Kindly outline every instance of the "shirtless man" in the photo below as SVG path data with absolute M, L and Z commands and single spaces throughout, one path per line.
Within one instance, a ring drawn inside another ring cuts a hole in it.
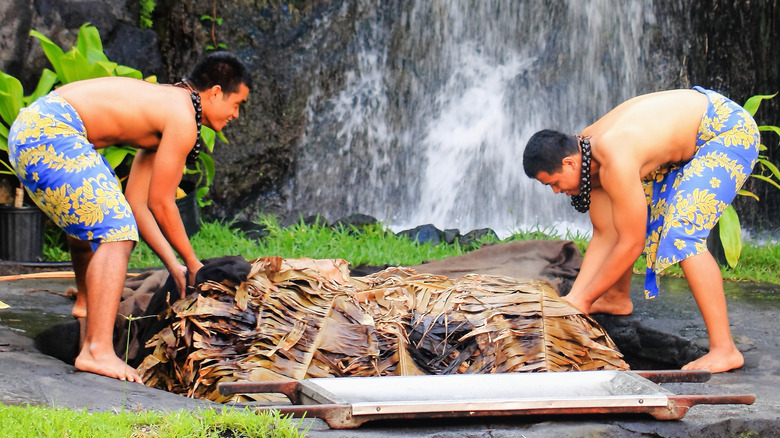
M 124 380 L 143 383 L 137 372 L 116 355 L 113 345 L 113 329 L 131 252 L 138 240 L 138 230 L 145 241 L 158 256 L 174 279 L 182 297 L 202 265 L 192 249 L 175 203 L 176 193 L 187 159 L 195 159 L 199 146 L 200 123 L 219 132 L 232 120 L 238 117 L 240 105 L 245 102 L 252 82 L 247 68 L 232 54 L 219 52 L 207 56 L 196 65 L 189 78 L 174 86 L 121 77 L 107 77 L 74 82 L 61 87 L 22 110 L 12 126 L 9 136 L 9 156 L 14 169 L 33 200 L 59 226 L 67 233 L 78 286 L 78 297 L 73 309 L 74 318 L 86 317 L 87 324 L 82 348 L 74 363 L 77 369 Z M 137 147 L 124 195 L 111 169 L 96 150 L 116 143 Z
M 644 249 L 647 256 L 646 298 L 654 298 L 658 293 L 657 274 L 679 262 L 708 329 L 710 347 L 708 354 L 684 366 L 684 370 L 705 369 L 715 373 L 742 367 L 744 359 L 731 338 L 722 279 L 718 265 L 706 248 L 706 237 L 751 172 L 757 160 L 759 136 L 756 124 L 747 112 L 735 103 L 712 91 L 695 87 L 691 90 L 674 90 L 643 95 L 624 102 L 576 136 L 546 130 L 534 133 L 524 152 L 524 169 L 527 175 L 552 188 L 554 192 L 572 196 L 572 204 L 581 212 L 589 211 L 594 231 L 578 276 L 566 298 L 576 308 L 586 313 L 630 314 L 633 309 L 629 291 L 633 264 Z

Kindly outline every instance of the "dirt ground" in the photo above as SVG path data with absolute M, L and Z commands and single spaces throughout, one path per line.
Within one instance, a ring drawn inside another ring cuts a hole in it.
M 644 415 L 580 415 L 495 417 L 467 419 L 406 420 L 366 424 L 354 430 L 334 430 L 320 419 L 305 419 L 300 425 L 313 437 L 455 437 L 468 436 L 472 437 L 601 436 L 619 437 L 628 436 L 689 437 L 780 436 L 780 351 L 777 331 L 780 314 L 780 286 L 748 283 L 727 283 L 726 288 L 733 334 L 746 359 L 745 366 L 740 370 L 714 375 L 707 383 L 661 385 L 675 393 L 729 394 L 753 394 L 757 398 L 753 405 L 707 404 L 694 406 L 681 420 L 663 421 Z M 35 350 L 33 339 L 40 331 L 70 319 L 71 298 L 59 295 L 74 285 L 73 279 L 28 279 L 0 282 L 0 300 L 12 307 L 0 312 L 0 403 L 45 405 L 92 411 L 121 410 L 193 410 L 213 404 L 176 395 L 159 390 L 77 371 L 73 367 Z M 694 301 L 681 279 L 662 278 L 660 298 L 644 301 L 641 292 L 642 277 L 636 277 L 632 289 L 636 311 L 628 320 L 633 326 L 669 334 L 670 338 L 680 338 L 706 346 L 706 332 Z M 0 265 L 0 275 L 37 272 L 42 269 Z M 621 326 L 605 319 L 604 328 Z M 54 266 L 48 270 L 67 270 L 68 266 Z M 643 345 L 642 349 L 653 349 L 653 345 Z

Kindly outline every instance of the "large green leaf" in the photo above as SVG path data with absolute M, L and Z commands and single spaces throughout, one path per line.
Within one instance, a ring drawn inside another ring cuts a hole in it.
M 750 97 L 742 107 L 749 112 L 753 116 L 754 116 L 763 100 L 767 100 L 776 97 L 777 93 L 770 95 L 758 95 Z
M 110 146 L 100 149 L 100 151 L 106 159 L 111 167 L 114 169 L 121 164 L 128 155 L 134 156 L 135 152 L 132 148 L 123 146 Z
M 719 222 L 719 234 L 727 262 L 731 268 L 735 268 L 738 262 L 741 252 L 742 247 L 741 228 L 738 216 L 733 206 L 729 205 L 723 213 Z
M 62 70 L 60 62 L 64 54 L 63 50 L 49 39 L 39 32 L 31 29 L 30 35 L 38 39 L 45 54 L 49 60 L 58 76 L 62 77 Z
M 87 60 L 91 65 L 104 63 L 111 63 L 107 58 L 102 51 L 99 51 L 91 48 L 88 52 L 80 52 Z M 112 67 L 112 74 L 114 70 Z
M 23 105 L 23 88 L 19 80 L 14 77 L 0 71 L 0 116 L 8 127 L 12 124 Z
M 90 68 L 89 64 L 85 57 L 76 50 L 73 49 L 62 56 L 60 60 L 60 65 L 61 67 L 58 75 L 62 83 L 70 83 L 90 77 L 88 72 Z
M 0 140 L 3 140 L 5 143 L 0 142 L 0 150 L 5 151 L 7 151 L 7 140 L 9 133 L 9 127 L 5 126 L 4 124 L 0 124 Z
M 215 131 L 210 128 L 206 126 L 201 126 L 201 137 L 203 140 L 203 142 L 209 152 L 213 152 L 215 141 L 216 135 Z
M 117 65 L 115 71 L 115 75 L 123 77 L 129 77 L 137 79 L 143 79 L 143 74 L 139 70 L 129 67 L 121 65 Z M 156 77 L 154 80 L 149 82 L 156 82 Z
M 108 61 L 108 59 L 104 53 L 101 39 L 97 28 L 88 23 L 84 23 L 80 28 L 78 33 L 77 46 L 78 51 L 88 58 L 92 63 L 102 61 Z
M 91 67 L 94 77 L 99 77 L 114 76 L 118 64 L 110 61 L 98 61 L 91 65 Z
M 0 151 L 8 152 L 8 146 L 7 141 L 9 133 L 9 128 L 4 125 L 5 124 L 0 123 Z M 14 174 L 13 170 L 7 160 L 0 160 L 0 174 L 7 174 L 12 175 Z
M 210 185 L 213 180 L 215 176 L 215 164 L 213 159 L 210 155 L 206 154 L 199 154 L 199 159 L 203 166 L 203 171 L 205 172 L 206 180 L 206 185 Z
M 64 55 L 61 62 L 63 73 L 60 77 L 64 83 L 69 83 L 81 80 L 102 77 L 111 76 L 116 67 L 116 63 L 105 61 L 90 63 L 85 56 L 76 50 L 72 50 Z

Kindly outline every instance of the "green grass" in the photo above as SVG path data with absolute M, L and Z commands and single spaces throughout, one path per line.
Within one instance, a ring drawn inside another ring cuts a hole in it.
M 249 260 L 260 257 L 277 256 L 288 258 L 308 257 L 317 259 L 338 258 L 349 261 L 351 265 L 356 266 L 363 264 L 376 265 L 415 265 L 427 260 L 434 260 L 465 253 L 458 245 L 439 245 L 419 244 L 407 238 L 393 234 L 377 224 L 363 228 L 359 233 L 353 228 L 342 228 L 334 229 L 329 227 L 299 223 L 286 227 L 281 227 L 274 217 L 266 217 L 261 221 L 268 229 L 269 235 L 259 241 L 247 238 L 241 232 L 229 229 L 229 224 L 221 222 L 204 222 L 200 231 L 190 239 L 197 255 L 202 259 L 230 255 L 239 255 Z M 139 268 L 159 266 L 160 262 L 149 248 L 141 242 L 134 251 L 130 261 L 130 268 Z
M 723 268 L 721 270 L 725 278 L 731 280 L 742 280 L 780 284 L 780 245 L 767 245 L 760 247 L 754 244 L 749 244 L 743 248 L 739 263 L 734 270 Z
M 366 227 L 359 232 L 353 228 L 333 228 L 316 225 L 308 225 L 302 222 L 283 228 L 273 216 L 267 216 L 258 221 L 269 230 L 269 235 L 259 241 L 245 237 L 242 232 L 230 229 L 229 223 L 221 221 L 203 222 L 201 230 L 190 239 L 196 253 L 202 259 L 231 255 L 239 255 L 249 260 L 260 257 L 277 256 L 288 258 L 308 257 L 317 259 L 328 258 L 340 258 L 348 261 L 352 266 L 367 265 L 416 265 L 426 261 L 436 260 L 463 254 L 469 251 L 456 244 L 419 244 L 405 237 L 395 235 L 380 224 Z M 735 269 L 721 267 L 723 278 L 732 281 L 750 281 L 780 284 L 780 245 L 774 244 L 761 246 L 748 242 L 743 249 L 739 264 Z M 569 232 L 563 235 L 551 229 L 536 227 L 529 230 L 517 230 L 504 240 L 564 239 L 573 241 L 583 254 L 588 244 L 588 236 Z M 64 239 L 56 230 L 47 233 L 44 255 L 48 261 L 69 261 L 69 254 L 64 248 Z M 141 241 L 132 254 L 129 267 L 134 269 L 157 268 L 161 266 L 159 260 L 146 244 Z M 634 269 L 636 273 L 644 273 L 645 260 L 643 255 L 635 262 Z M 664 271 L 664 275 L 683 276 L 678 264 Z M 499 240 L 486 237 L 478 243 L 495 243 Z
M 123 412 L 100 412 L 92 413 L 67 409 L 35 406 L 10 406 L 0 404 L 0 436 L 5 438 L 50 437 L 86 438 L 99 437 L 103 438 L 118 437 L 150 438 L 177 437 L 237 437 L 305 437 L 306 430 L 299 430 L 300 423 L 282 416 L 276 411 L 255 413 L 249 409 L 243 410 L 225 407 L 220 410 L 181 411 L 162 413 L 153 411 Z

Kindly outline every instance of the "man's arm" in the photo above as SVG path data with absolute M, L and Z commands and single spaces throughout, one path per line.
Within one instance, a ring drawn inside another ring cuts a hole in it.
M 599 172 L 601 188 L 593 190 L 590 216 L 594 227 L 593 237 L 586 252 L 580 272 L 567 299 L 573 305 L 579 309 L 588 312 L 592 303 L 602 295 L 620 279 L 631 267 L 643 250 L 645 234 L 647 207 L 638 169 L 629 159 L 620 158 L 607 161 L 608 165 L 602 166 Z
M 185 292 L 187 281 L 185 274 L 189 274 L 189 282 L 194 281 L 195 274 L 202 265 L 192 249 L 175 202 L 177 188 L 181 180 L 186 158 L 196 139 L 194 120 L 190 115 L 191 107 L 185 105 L 181 111 L 174 111 L 178 108 L 168 108 L 166 115 L 161 122 L 161 139 L 156 151 L 140 150 L 134 160 L 128 181 L 128 200 L 133 199 L 131 205 L 138 210 L 136 217 L 143 238 L 158 255 L 174 277 L 183 296 Z M 186 270 L 179 262 L 174 253 L 179 255 L 186 266 Z
M 174 276 L 177 286 L 183 295 L 186 288 L 186 267 L 180 263 L 173 249 L 162 233 L 148 205 L 152 169 L 155 159 L 155 152 L 139 149 L 133 161 L 126 189 L 126 196 L 133 210 L 140 233 L 144 240 L 160 259 L 168 271 Z
M 586 251 L 578 274 L 572 287 L 568 298 L 572 300 L 579 300 L 578 296 L 583 298 L 589 286 L 600 273 L 609 255 L 614 249 L 618 241 L 618 236 L 612 220 L 612 210 L 608 195 L 600 187 L 591 192 L 591 203 L 589 214 L 593 228 L 593 232 Z M 582 310 L 589 307 L 591 299 L 587 298 L 588 304 L 571 303 Z
M 188 113 L 184 112 L 170 118 L 163 131 L 151 172 L 148 205 L 162 234 L 182 259 L 187 268 L 190 283 L 194 282 L 195 274 L 203 265 L 195 254 L 185 230 L 179 211 L 175 203 L 177 189 L 181 179 L 185 165 L 186 158 L 195 143 L 197 137 L 192 118 Z
M 617 240 L 604 261 L 598 275 L 592 279 L 587 288 L 593 295 L 600 296 L 610 288 L 633 264 L 641 254 L 644 247 L 647 217 L 647 206 L 638 166 L 632 160 L 636 157 L 618 157 L 610 161 L 610 166 L 603 166 L 600 172 L 600 178 L 602 187 L 609 200 L 612 222 L 617 235 Z

